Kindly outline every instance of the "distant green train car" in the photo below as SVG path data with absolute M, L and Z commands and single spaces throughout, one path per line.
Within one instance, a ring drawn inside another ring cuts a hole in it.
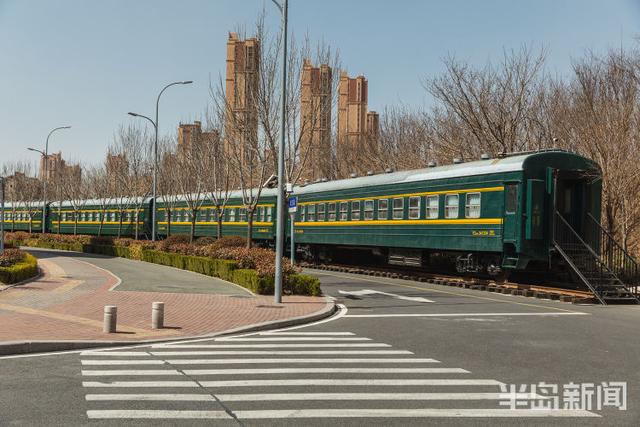
M 115 199 L 105 202 L 98 200 L 85 200 L 74 203 L 68 202 L 54 202 L 49 205 L 47 230 L 52 233 L 97 235 L 146 238 L 150 237 L 150 198 L 138 198 L 136 199 Z
M 537 267 L 548 268 L 555 210 L 559 211 L 569 224 L 582 236 L 588 235 L 587 214 L 599 221 L 601 189 L 600 169 L 593 161 L 575 154 L 556 150 L 523 154 L 416 170 L 316 183 L 295 189 L 299 205 L 295 220 L 294 240 L 299 251 L 313 257 L 330 258 L 340 249 L 366 250 L 392 264 L 418 266 L 426 266 L 443 255 L 451 257 L 459 272 L 482 272 L 491 274 Z
M 163 198 L 158 198 L 157 207 L 157 228 L 159 236 L 165 237 L 169 234 L 191 234 L 192 218 L 191 210 L 184 196 L 180 196 L 170 202 Z M 270 244 L 274 241 L 275 227 L 274 229 L 275 219 L 276 192 L 272 189 L 263 189 L 254 215 L 252 238 L 259 243 Z M 222 232 L 223 236 L 232 235 L 246 237 L 248 231 L 247 212 L 242 200 L 242 195 L 240 191 L 235 191 L 230 193 L 228 201 L 225 206 L 222 219 Z M 204 198 L 200 200 L 195 226 L 195 236 L 199 237 L 206 236 L 216 237 L 218 220 L 215 207 L 210 200 Z
M 42 231 L 43 202 L 29 202 L 27 203 L 5 203 L 4 210 L 4 218 L 0 218 L 4 223 L 5 231 L 15 231 L 38 232 Z

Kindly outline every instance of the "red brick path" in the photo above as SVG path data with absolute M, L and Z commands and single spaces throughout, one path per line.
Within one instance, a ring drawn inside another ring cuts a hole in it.
M 88 263 L 67 257 L 60 257 L 39 261 L 44 274 L 39 280 L 0 292 L 0 342 L 46 340 L 144 340 L 207 334 L 263 322 L 286 319 L 314 313 L 324 308 L 326 303 L 323 297 L 283 296 L 283 304 L 275 305 L 272 296 L 227 296 L 223 295 L 140 292 L 109 290 L 118 280 L 113 275 Z M 108 334 L 102 332 L 103 309 L 105 305 L 116 305 L 118 309 L 118 333 Z M 165 302 L 165 330 L 151 330 L 151 304 L 155 301 Z

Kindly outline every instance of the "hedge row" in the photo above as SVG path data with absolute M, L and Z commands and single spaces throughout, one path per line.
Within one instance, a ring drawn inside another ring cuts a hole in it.
M 141 245 L 132 245 L 128 247 L 111 245 L 94 245 L 77 242 L 72 243 L 56 242 L 31 238 L 17 243 L 28 246 L 99 254 L 138 260 L 177 268 L 219 278 L 239 285 L 257 294 L 272 294 L 274 290 L 274 278 L 269 276 L 260 276 L 256 270 L 240 268 L 239 262 L 231 260 L 214 259 L 205 257 L 186 255 L 148 249 L 144 249 Z M 290 274 L 285 279 L 283 290 L 286 294 L 320 296 L 321 292 L 319 280 L 313 277 L 299 274 Z
M 11 284 L 20 282 L 34 277 L 38 274 L 37 259 L 33 256 L 25 252 L 24 260 L 13 265 L 5 267 L 0 267 L 0 282 L 6 284 Z

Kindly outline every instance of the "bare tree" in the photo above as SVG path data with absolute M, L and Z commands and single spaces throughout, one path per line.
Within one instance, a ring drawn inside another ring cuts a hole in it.
M 179 168 L 176 156 L 176 146 L 175 139 L 169 138 L 163 138 L 159 143 L 159 154 L 158 191 L 161 196 L 167 224 L 166 232 L 167 236 L 171 235 L 171 229 L 172 219 L 174 215 L 175 209 L 180 199 L 179 192 L 178 178 L 180 173 L 184 173 Z
M 459 142 L 465 145 L 469 144 L 483 151 L 494 154 L 518 151 L 528 148 L 528 142 L 532 134 L 530 127 L 536 123 L 531 120 L 533 106 L 545 59 L 544 49 L 535 54 L 530 48 L 524 47 L 517 51 L 505 52 L 502 64 L 497 68 L 490 63 L 482 69 L 475 69 L 466 63 L 458 61 L 452 57 L 445 59 L 446 72 L 442 76 L 426 80 L 424 86 L 440 103 L 440 117 L 455 117 L 460 126 L 465 127 L 465 133 L 473 139 Z
M 86 169 L 86 176 L 87 184 L 91 192 L 90 197 L 94 199 L 99 209 L 98 216 L 99 225 L 97 235 L 101 236 L 103 231 L 104 225 L 107 215 L 107 210 L 112 202 L 112 194 L 110 190 L 109 176 L 104 165 L 93 166 Z
M 80 212 L 86 204 L 89 193 L 87 182 L 82 179 L 82 168 L 80 164 L 75 165 L 67 165 L 60 174 L 60 184 L 65 201 L 69 202 L 72 209 L 72 214 L 74 223 L 73 232 L 74 236 L 78 234 L 78 223 L 80 219 Z

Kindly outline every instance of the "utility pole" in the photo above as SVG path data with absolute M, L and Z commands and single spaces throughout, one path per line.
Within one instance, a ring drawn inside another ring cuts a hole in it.
M 280 130 L 280 141 L 278 149 L 278 171 L 277 194 L 276 243 L 274 290 L 274 299 L 275 303 L 281 303 L 282 298 L 283 276 L 283 271 L 282 264 L 284 252 L 285 220 L 285 196 L 284 192 L 285 178 L 284 174 L 285 152 L 286 110 L 287 76 L 286 72 L 287 68 L 287 28 L 288 0 L 282 0 L 282 3 L 272 0 L 281 12 L 282 24 L 282 65 L 281 75 L 282 79 Z

